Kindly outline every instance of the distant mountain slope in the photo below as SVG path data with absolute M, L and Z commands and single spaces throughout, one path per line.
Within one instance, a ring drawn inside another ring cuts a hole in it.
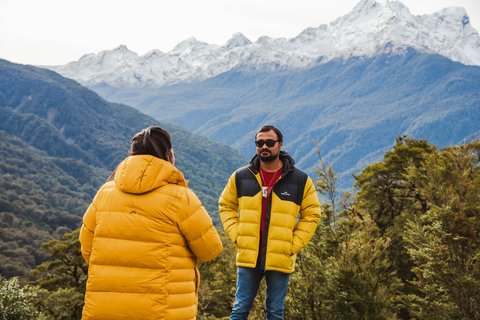
M 81 224 L 82 217 L 97 189 L 105 180 L 108 175 L 108 171 L 97 167 L 90 166 L 79 160 L 71 158 L 60 158 L 50 157 L 44 152 L 34 148 L 20 139 L 0 130 L 0 276 L 8 278 L 15 276 L 28 277 L 31 270 L 41 263 L 49 259 L 48 254 L 41 249 L 41 244 L 61 236 L 78 228 Z
M 126 155 L 133 135 L 148 125 L 160 125 L 172 134 L 178 168 L 183 171 L 192 188 L 198 195 L 212 214 L 216 215 L 218 197 L 231 173 L 239 166 L 246 164 L 247 160 L 229 147 L 189 133 L 177 126 L 159 122 L 128 106 L 110 103 L 102 99 L 95 93 L 51 71 L 30 66 L 18 65 L 0 59 L 0 129 L 20 138 L 34 147 L 45 152 L 50 156 L 60 158 L 74 158 L 96 167 L 112 171 Z
M 62 66 L 50 66 L 49 68 L 67 77 L 74 79 L 87 86 L 106 84 L 113 87 L 154 88 L 172 84 L 198 82 L 232 70 L 265 71 L 306 69 L 338 59 L 343 60 L 354 58 L 369 58 L 384 54 L 401 54 L 411 48 L 419 52 L 440 55 L 467 65 L 480 65 L 480 38 L 477 31 L 471 25 L 467 12 L 460 7 L 447 8 L 432 14 L 414 16 L 400 1 L 374 0 L 361 0 L 350 13 L 337 19 L 328 25 L 322 25 L 316 28 L 308 28 L 292 39 L 262 37 L 253 43 L 242 34 L 237 32 L 224 46 L 213 45 L 191 38 L 179 43 L 172 51 L 165 53 L 155 50 L 141 56 L 122 45 L 115 49 L 84 55 L 81 59 Z
M 119 162 L 126 157 L 131 139 L 136 132 L 149 125 L 157 125 L 166 129 L 172 136 L 176 158 L 176 166 L 183 172 L 191 187 L 210 213 L 215 224 L 220 225 L 217 201 L 231 173 L 240 166 L 247 164 L 248 160 L 228 146 L 188 132 L 175 125 L 159 122 L 128 106 L 106 102 L 95 93 L 51 71 L 30 66 L 18 65 L 0 59 L 0 142 L 0 278 L 16 276 L 28 277 L 30 270 L 50 258 L 40 248 L 41 244 L 80 227 L 83 214 L 96 192 Z
M 130 108 L 109 103 L 101 98 L 95 93 L 83 87 L 74 81 L 65 78 L 49 70 L 28 66 L 13 64 L 6 61 L 0 61 L 0 107 L 9 107 L 3 110 L 2 118 L 7 119 L 1 125 L 3 130 L 16 135 L 40 149 L 44 150 L 53 156 L 72 157 L 80 158 L 90 164 L 103 166 L 110 169 L 114 168 L 125 154 L 132 136 L 140 128 L 149 125 L 149 117 L 140 116 L 138 112 Z M 45 135 L 53 139 L 49 151 L 43 140 Z
M 353 180 L 350 173 L 358 172 L 367 164 L 379 159 L 394 142 L 396 136 L 405 134 L 413 138 L 429 140 L 440 147 L 461 143 L 465 140 L 480 138 L 480 67 L 463 65 L 438 55 L 421 54 L 412 49 L 401 55 L 382 55 L 368 59 L 351 59 L 347 61 L 333 61 L 306 70 L 260 73 L 231 71 L 195 84 L 179 84 L 154 90 L 126 89 L 121 90 L 103 85 L 94 89 L 111 101 L 123 101 L 160 120 L 176 123 L 193 132 L 230 145 L 248 157 L 254 153 L 253 134 L 260 125 L 270 123 L 277 125 L 285 132 L 284 148 L 292 153 L 299 166 L 311 173 L 318 160 L 312 139 L 319 141 L 323 155 L 341 175 L 339 182 L 342 188 L 351 188 Z

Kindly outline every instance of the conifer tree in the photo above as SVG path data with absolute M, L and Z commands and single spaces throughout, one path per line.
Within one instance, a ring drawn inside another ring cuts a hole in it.
M 360 174 L 353 176 L 356 180 L 355 185 L 359 190 L 356 197 L 360 211 L 367 213 L 383 232 L 391 236 L 395 236 L 398 232 L 402 233 L 401 226 L 405 220 L 405 216 L 427 211 L 427 206 L 426 201 L 415 190 L 416 188 L 412 181 L 409 181 L 406 176 L 406 169 L 411 166 L 421 166 L 426 154 L 430 153 L 437 148 L 425 140 L 416 140 L 403 136 L 397 138 L 393 149 L 386 152 L 382 161 L 373 163 L 365 167 Z
M 34 270 L 31 273 L 38 278 L 36 282 L 39 288 L 35 304 L 38 310 L 48 317 L 52 317 L 56 319 L 81 319 L 82 310 L 84 302 L 85 289 L 88 270 L 88 266 L 82 256 L 81 251 L 81 246 L 79 240 L 79 228 L 73 232 L 65 234 L 62 240 L 53 240 L 42 245 L 42 249 L 49 253 L 54 260 L 43 263 Z
M 407 169 L 411 166 L 421 168 L 425 157 L 436 150 L 436 147 L 425 140 L 417 140 L 402 136 L 397 138 L 393 149 L 386 152 L 382 161 L 370 164 L 363 169 L 360 174 L 353 176 L 356 180 L 354 186 L 358 188 L 356 199 L 359 215 L 365 217 L 369 216 L 379 228 L 381 234 L 391 240 L 389 251 L 390 258 L 398 270 L 398 275 L 403 281 L 403 292 L 407 294 L 418 294 L 417 289 L 409 283 L 416 277 L 412 271 L 413 263 L 405 247 L 404 235 L 407 221 L 427 211 L 428 203 L 422 195 L 416 191 L 416 183 L 407 177 Z M 409 319 L 412 317 L 404 307 L 398 316 L 403 319 Z
M 336 175 L 332 167 L 321 160 L 321 166 L 316 171 L 318 175 L 316 183 L 318 192 L 328 198 L 327 203 L 322 203 L 322 219 L 313 237 L 307 246 L 297 254 L 297 271 L 292 274 L 285 304 L 285 319 L 394 319 L 397 311 L 397 297 L 402 284 L 400 280 L 396 275 L 396 270 L 389 258 L 390 239 L 382 236 L 379 229 L 369 216 L 362 219 L 356 212 L 354 208 L 340 212 L 339 217 L 334 226 L 333 213 Z
M 418 319 L 480 319 L 480 165 L 480 141 L 474 141 L 467 144 L 448 148 L 427 155 L 421 167 L 412 167 L 407 170 L 409 179 L 416 185 L 416 191 L 429 203 L 429 210 L 408 223 L 406 235 L 407 247 L 415 265 L 413 269 L 417 277 L 414 283 L 422 295 L 409 295 L 407 299 L 412 313 Z

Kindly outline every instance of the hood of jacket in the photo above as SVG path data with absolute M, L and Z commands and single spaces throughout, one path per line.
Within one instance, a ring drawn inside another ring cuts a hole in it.
M 169 162 L 150 155 L 136 155 L 127 157 L 118 167 L 114 179 L 116 185 L 121 191 L 129 193 L 138 194 L 145 193 L 167 184 L 175 184 L 187 187 L 187 183 L 182 173 Z
M 295 162 L 294 160 L 286 151 L 280 150 L 279 157 L 283 164 L 283 168 L 282 173 L 286 172 L 286 170 L 293 168 Z M 256 153 L 251 160 L 250 163 L 249 167 L 256 173 L 259 171 L 260 167 L 260 158 Z

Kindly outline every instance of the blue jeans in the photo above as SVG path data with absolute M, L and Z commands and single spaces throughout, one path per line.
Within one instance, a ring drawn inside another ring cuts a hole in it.
M 284 302 L 287 290 L 290 274 L 274 271 L 263 271 L 258 266 L 255 268 L 237 267 L 237 280 L 235 300 L 231 315 L 230 320 L 247 320 L 258 290 L 259 285 L 264 275 L 266 280 L 266 320 L 283 319 Z

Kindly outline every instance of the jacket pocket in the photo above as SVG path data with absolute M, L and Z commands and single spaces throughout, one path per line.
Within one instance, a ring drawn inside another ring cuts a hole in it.
M 295 267 L 296 258 L 296 254 L 294 254 L 289 256 L 289 267 L 292 271 L 292 273 Z

